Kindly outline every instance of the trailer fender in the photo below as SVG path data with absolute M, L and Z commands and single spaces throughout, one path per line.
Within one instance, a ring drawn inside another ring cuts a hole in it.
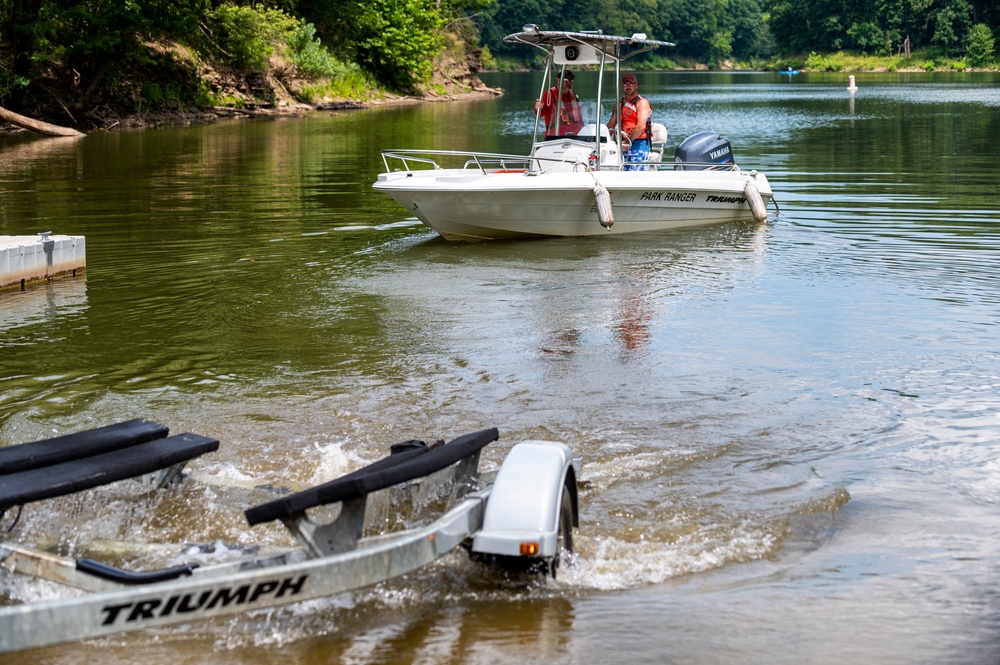
M 525 441 L 515 445 L 508 454 L 498 472 L 490 493 L 484 514 L 482 529 L 474 535 L 471 551 L 479 554 L 550 559 L 558 554 L 558 541 L 564 489 L 568 493 L 572 508 L 572 524 L 578 527 L 578 507 L 575 462 L 569 449 L 564 443 L 546 441 Z

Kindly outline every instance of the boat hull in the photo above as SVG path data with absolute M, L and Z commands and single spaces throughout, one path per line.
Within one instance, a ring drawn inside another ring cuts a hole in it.
M 548 236 L 587 236 L 655 231 L 754 219 L 745 193 L 748 182 L 757 189 L 765 206 L 772 200 L 771 188 L 764 174 L 737 171 L 667 171 L 633 172 L 617 171 L 553 173 L 481 173 L 471 169 L 435 169 L 381 174 L 373 187 L 389 195 L 423 222 L 449 240 L 472 240 Z M 594 189 L 598 181 L 609 191 L 614 224 L 608 229 L 600 223 Z

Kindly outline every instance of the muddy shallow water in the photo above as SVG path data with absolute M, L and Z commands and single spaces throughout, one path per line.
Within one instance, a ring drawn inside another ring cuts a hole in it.
M 190 465 L 197 477 L 235 482 L 251 479 L 296 486 L 320 482 L 380 457 L 392 442 L 444 438 L 495 425 L 502 438 L 484 454 L 487 466 L 499 463 L 507 446 L 526 437 L 564 440 L 585 459 L 576 563 L 552 583 L 509 586 L 456 554 L 424 570 L 375 588 L 229 619 L 48 649 L 5 658 L 10 663 L 135 662 L 486 663 L 544 659 L 559 663 L 768 662 L 984 663 L 1000 658 L 1000 615 L 997 611 L 1000 390 L 999 178 L 994 171 L 998 81 L 991 76 L 874 75 L 851 97 L 835 77 L 693 74 L 646 75 L 641 86 L 674 139 L 713 126 L 731 138 L 738 162 L 768 173 L 782 211 L 767 221 L 649 235 L 458 245 L 444 242 L 371 189 L 382 148 L 421 147 L 515 151 L 521 146 L 536 82 L 528 74 L 495 78 L 508 92 L 501 99 L 201 127 L 98 135 L 26 150 L 21 137 L 0 137 L 0 190 L 0 234 L 50 231 L 87 236 L 86 276 L 0 295 L 0 443 L 15 443 L 140 416 L 221 439 L 221 450 Z M 14 538 L 54 537 L 85 550 L 113 539 L 287 544 L 279 528 L 244 526 L 244 497 L 197 481 L 172 494 L 151 495 L 122 484 L 26 509 Z M 4 576 L 0 590 L 10 602 L 50 596 L 60 590 Z

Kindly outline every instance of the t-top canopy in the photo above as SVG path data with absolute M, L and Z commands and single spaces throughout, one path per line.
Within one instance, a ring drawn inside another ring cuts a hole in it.
M 676 46 L 671 42 L 648 39 L 644 33 L 637 33 L 629 37 L 606 35 L 599 32 L 543 31 L 533 24 L 523 26 L 522 32 L 512 34 L 505 37 L 503 41 L 507 43 L 523 43 L 542 47 L 551 46 L 551 47 L 575 44 L 586 44 L 613 54 L 619 53 L 622 46 L 627 46 L 644 51 L 662 46 Z

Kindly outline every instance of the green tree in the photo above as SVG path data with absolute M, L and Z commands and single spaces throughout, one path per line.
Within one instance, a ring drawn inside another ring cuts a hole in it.
M 398 89 L 408 89 L 429 79 L 432 72 L 432 61 L 441 49 L 441 40 L 437 32 L 443 25 L 441 16 L 432 3 L 425 0 L 366 0 L 357 16 L 358 20 L 354 27 L 357 32 L 356 42 L 358 61 L 380 80 Z
M 636 33 L 643 33 L 652 34 L 654 30 L 649 19 L 655 17 L 657 12 L 657 0 L 593 0 L 591 7 L 592 14 L 597 26 L 609 33 L 619 35 L 630 35 Z M 557 29 L 567 29 L 561 27 Z
M 31 64 L 37 40 L 38 22 L 41 10 L 42 0 L 6 0 L 1 4 L 3 25 L 0 29 L 0 34 L 3 38 L 0 42 L 6 42 L 9 46 L 11 64 L 10 71 L 13 76 L 25 79 L 30 76 Z
M 765 55 L 769 47 L 769 36 L 765 22 L 760 0 L 730 0 L 725 25 L 727 30 L 732 36 L 731 42 L 733 55 L 739 58 L 751 58 Z
M 845 21 L 847 14 L 844 3 L 839 0 L 771 0 L 769 25 L 780 52 L 799 52 L 815 50 L 836 50 L 841 48 L 846 37 Z
M 892 54 L 894 48 L 898 50 L 903 42 L 903 27 L 906 14 L 906 0 L 875 0 L 876 23 L 884 32 L 885 38 L 885 55 Z
M 275 46 L 287 34 L 293 32 L 300 22 L 278 9 L 266 9 L 260 5 L 255 7 L 224 4 L 213 11 L 208 12 L 206 16 L 217 51 L 208 53 L 224 60 L 230 65 L 238 69 L 262 71 L 266 69 Z
M 678 43 L 678 52 L 691 56 L 705 62 L 714 63 L 732 56 L 731 34 L 726 29 L 726 14 L 730 0 L 665 0 L 663 4 L 667 18 L 666 24 L 670 38 Z
M 810 28 L 807 14 L 808 8 L 804 7 L 803 3 L 789 0 L 772 0 L 768 20 L 768 26 L 778 45 L 781 52 L 800 52 L 809 50 L 813 43 L 809 36 Z
M 323 26 L 320 35 L 334 46 L 338 53 L 358 63 L 378 81 L 394 89 L 405 91 L 428 80 L 432 72 L 434 58 L 440 53 L 443 45 L 440 33 L 445 21 L 434 0 L 350 0 L 330 2 L 322 12 L 323 19 L 317 19 L 317 27 Z M 321 3 L 315 0 L 312 8 Z
M 852 38 L 854 43 L 862 52 L 866 53 L 870 50 L 884 50 L 885 44 L 885 39 L 884 34 L 877 24 L 870 22 L 854 23 L 846 33 Z
M 970 30 L 967 42 L 967 48 L 966 52 L 968 64 L 973 67 L 984 67 L 989 65 L 993 62 L 995 49 L 995 39 L 993 34 L 987 25 L 982 23 L 977 23 Z
M 87 106 L 104 89 L 116 83 L 123 67 L 145 51 L 143 41 L 153 35 L 189 35 L 195 31 L 208 0 L 39 0 L 3 0 L 0 8 L 0 64 L 20 82 L 25 90 L 44 72 L 62 81 L 62 94 L 71 107 Z
M 207 5 L 207 0 L 152 0 L 141 2 L 134 0 L 48 0 L 43 4 L 36 30 L 38 51 L 32 59 L 60 73 L 70 90 L 72 105 L 80 108 L 88 106 L 106 89 L 117 84 L 125 66 L 143 58 L 148 49 L 142 43 L 152 35 L 179 34 L 190 36 Z
M 972 12 L 972 8 L 967 0 L 947 0 L 946 5 L 936 13 L 934 33 L 931 41 L 942 48 L 946 55 L 959 47 L 968 31 Z
M 536 24 L 544 30 L 567 29 L 568 24 L 575 28 L 580 27 L 569 18 L 565 19 L 567 23 L 561 23 L 561 16 L 565 8 L 562 0 L 544 3 L 540 0 L 501 0 L 484 10 L 482 18 L 479 22 L 481 27 L 483 40 L 494 54 L 528 60 L 537 57 L 537 51 L 523 46 L 505 44 L 502 40 L 506 35 L 519 32 L 525 24 Z M 589 2 L 579 2 L 580 6 L 589 7 Z

